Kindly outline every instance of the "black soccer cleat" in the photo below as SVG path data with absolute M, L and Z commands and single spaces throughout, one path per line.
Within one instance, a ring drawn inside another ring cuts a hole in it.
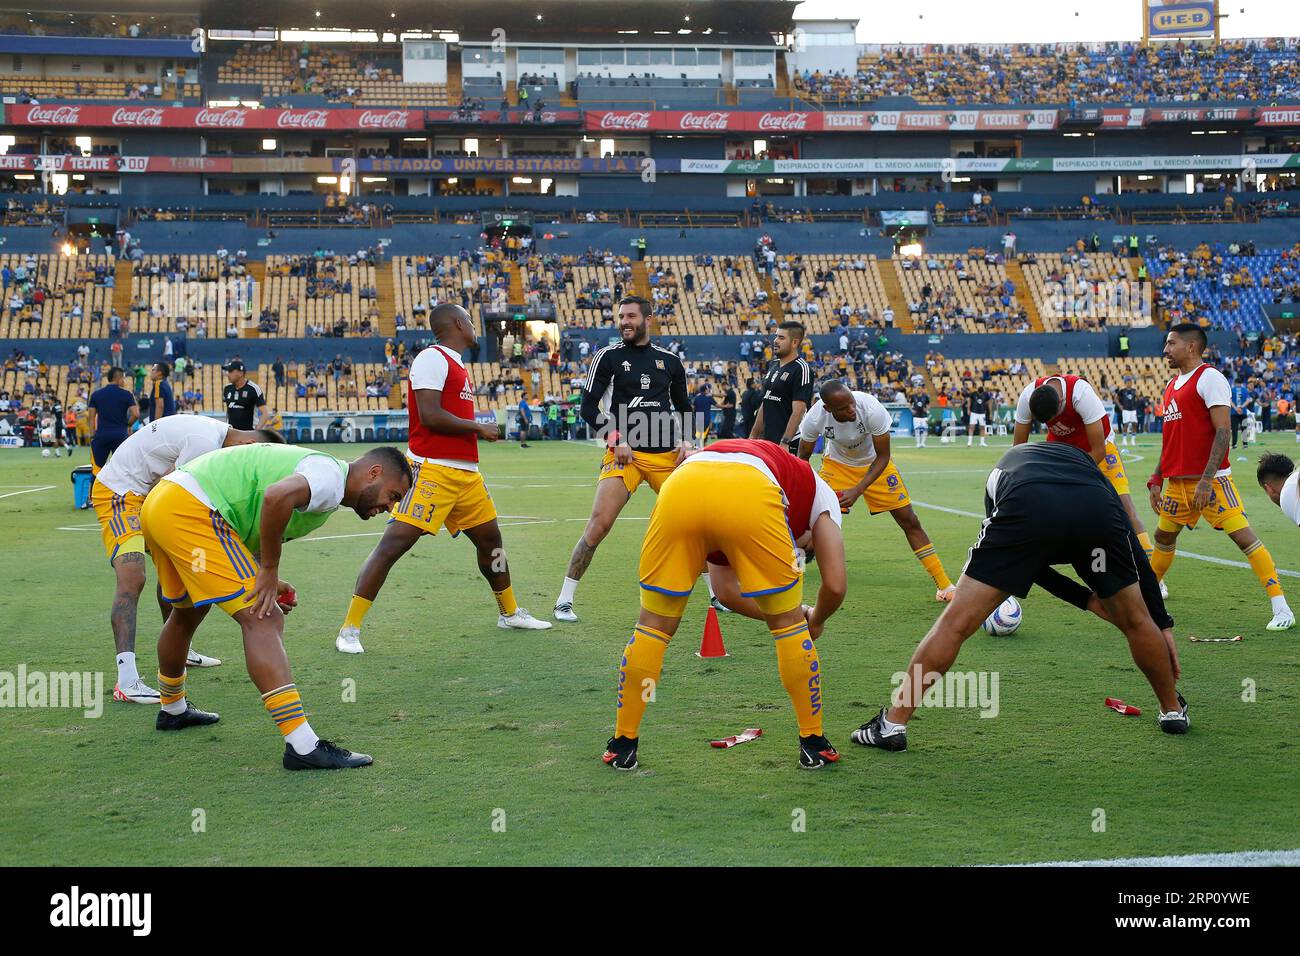
M 219 714 L 199 710 L 191 701 L 187 699 L 185 711 L 179 714 L 172 714 L 160 709 L 156 719 L 156 729 L 164 731 L 180 730 L 193 726 L 199 726 L 213 724 L 219 721 Z
M 306 755 L 299 755 L 287 741 L 282 764 L 286 770 L 339 769 L 347 769 L 367 766 L 373 764 L 373 759 L 370 755 L 351 752 L 325 739 L 319 739 L 314 749 Z
M 611 738 L 607 743 L 607 748 L 602 757 L 603 762 L 616 770 L 623 771 L 632 771 L 638 768 L 637 751 L 639 740 L 620 736 Z
M 863 746 L 872 746 L 892 752 L 903 752 L 907 750 L 906 725 L 897 726 L 892 730 L 885 730 L 884 719 L 887 708 L 882 707 L 881 711 L 869 721 L 851 733 L 851 741 Z
M 1182 735 L 1188 732 L 1190 724 L 1190 720 L 1187 714 L 1187 702 L 1180 693 L 1177 698 L 1181 710 L 1165 713 L 1160 713 L 1158 720 L 1161 730 L 1167 733 L 1175 735 Z
M 830 763 L 838 762 L 840 755 L 825 736 L 812 735 L 805 737 L 800 737 L 800 768 L 809 770 L 818 769 Z

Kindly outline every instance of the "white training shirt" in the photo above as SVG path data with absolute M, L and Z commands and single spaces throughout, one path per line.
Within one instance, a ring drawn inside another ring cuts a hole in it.
M 1281 491 L 1279 503 L 1283 512 L 1292 523 L 1300 526 L 1300 469 L 1290 475 L 1285 482 Z
M 223 446 L 230 428 L 228 423 L 200 415 L 173 415 L 147 424 L 131 435 L 120 445 L 95 479 L 116 494 L 134 493 L 144 497 L 165 476 L 176 468 Z
M 855 419 L 849 422 L 838 422 L 821 400 L 817 400 L 801 422 L 799 436 L 802 441 L 815 442 L 820 434 L 825 437 L 824 456 L 834 461 L 856 468 L 868 467 L 877 457 L 872 436 L 888 435 L 893 428 L 892 416 L 877 399 L 865 392 L 852 391 L 855 405 Z
M 1207 367 L 1197 382 L 1197 391 L 1207 408 L 1218 406 L 1229 406 L 1231 402 L 1231 388 L 1225 376 L 1217 368 Z M 1196 370 L 1177 376 L 1174 383 L 1176 389 L 1182 387 Z
M 838 527 L 843 525 L 838 496 L 815 471 L 813 475 L 816 488 L 809 517 L 809 530 L 813 527 L 823 512 L 829 514 Z M 681 467 L 700 462 L 711 461 L 736 462 L 747 464 L 759 470 L 775 485 L 779 488 L 780 484 L 764 461 L 759 457 L 745 453 L 731 452 L 714 452 L 706 450 L 693 454 L 684 461 Z
M 329 513 L 340 507 L 345 489 L 345 477 L 336 460 L 324 453 L 307 455 L 295 467 L 293 473 L 302 475 L 308 482 L 311 494 L 308 506 L 294 510 L 313 513 Z M 206 507 L 212 510 L 213 504 L 195 477 L 187 472 L 175 471 L 162 478 L 183 487 Z
M 1075 384 L 1072 395 L 1074 409 L 1079 415 L 1085 425 L 1094 423 L 1107 416 L 1101 400 L 1091 385 L 1085 380 L 1079 379 Z M 1034 420 L 1030 411 L 1030 396 L 1037 387 L 1031 382 L 1021 393 L 1018 400 L 1015 415 L 1016 424 L 1029 424 Z M 1055 379 L 1061 380 L 1063 393 L 1065 389 L 1065 382 L 1062 376 L 1051 376 L 1043 384 Z
M 413 389 L 444 391 L 449 370 L 448 357 L 439 347 L 429 347 L 422 350 L 413 361 L 409 373 L 409 381 Z M 422 462 L 463 470 L 477 472 L 479 468 L 477 462 L 461 460 L 437 458 L 425 458 L 414 453 L 408 446 L 407 454 L 413 461 Z M 464 368 L 461 358 L 453 353 L 454 359 L 460 367 Z

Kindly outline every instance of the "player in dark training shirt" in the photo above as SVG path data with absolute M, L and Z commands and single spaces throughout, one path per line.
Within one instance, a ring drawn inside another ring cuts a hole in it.
M 266 403 L 263 391 L 257 383 L 247 378 L 245 366 L 241 360 L 235 360 L 222 367 L 228 376 L 228 382 L 223 389 L 223 402 L 226 408 L 228 422 L 232 427 L 242 430 L 252 430 L 260 424 Z
M 1116 392 L 1116 401 L 1121 411 L 1121 446 L 1131 445 L 1136 446 L 1137 442 L 1136 436 L 1139 410 L 1141 399 L 1133 385 L 1133 379 L 1129 376 L 1125 376 L 1123 386 Z
M 790 447 L 796 436 L 804 414 L 812 403 L 812 369 L 798 354 L 806 332 L 802 324 L 791 321 L 780 324 L 773 340 L 774 358 L 763 378 L 764 395 L 749 437 L 753 439 L 762 439 Z
M 114 366 L 108 372 L 108 384 L 93 392 L 88 402 L 90 431 L 92 435 L 91 449 L 92 469 L 97 474 L 111 455 L 129 435 L 131 426 L 139 416 L 139 409 L 133 394 L 124 384 L 124 369 Z
M 647 482 L 656 493 L 690 446 L 691 429 L 689 419 L 692 406 L 687 388 L 685 368 L 678 356 L 650 342 L 649 319 L 652 303 L 635 295 L 619 300 L 618 319 L 622 342 L 599 350 L 590 361 L 580 412 L 594 434 L 604 437 L 606 450 L 589 521 L 574 549 L 554 612 L 556 620 L 570 622 L 578 620 L 572 606 L 577 585 L 626 503 L 642 482 Z

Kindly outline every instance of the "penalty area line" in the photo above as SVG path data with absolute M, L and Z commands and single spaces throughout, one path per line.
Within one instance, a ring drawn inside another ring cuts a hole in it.
M 46 485 L 48 486 L 28 487 L 24 490 L 8 492 L 0 495 L 0 499 L 6 498 L 19 495 L 44 491 L 53 489 L 57 487 L 56 485 Z

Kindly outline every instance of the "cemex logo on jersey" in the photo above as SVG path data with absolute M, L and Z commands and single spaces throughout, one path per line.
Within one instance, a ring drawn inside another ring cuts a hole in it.
M 1166 423 L 1180 420 L 1182 416 L 1177 404 L 1176 399 L 1171 400 L 1165 411 L 1164 420 Z

